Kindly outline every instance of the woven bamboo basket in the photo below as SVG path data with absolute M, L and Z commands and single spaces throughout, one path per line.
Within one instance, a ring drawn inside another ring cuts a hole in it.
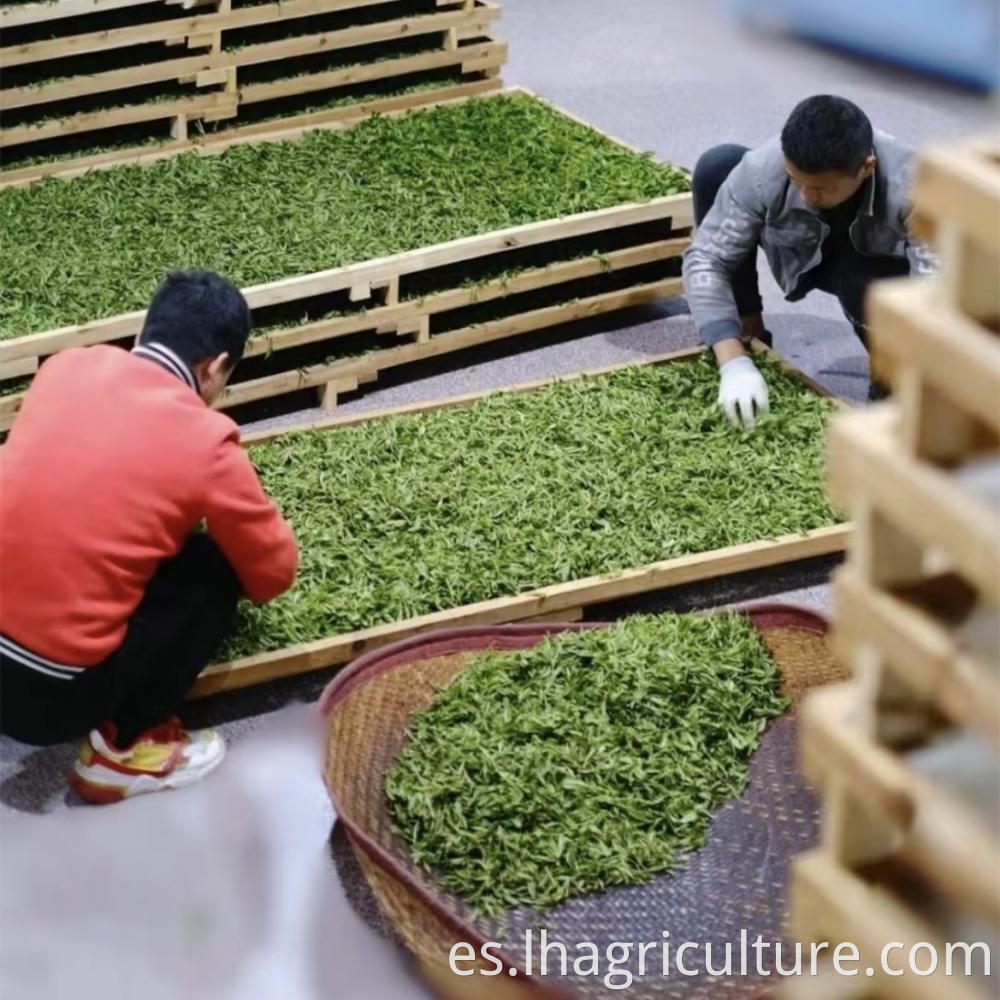
M 783 693 L 792 699 L 792 709 L 771 724 L 751 760 L 747 791 L 717 811 L 705 846 L 689 855 L 678 869 L 638 887 L 624 887 L 570 900 L 542 914 L 527 907 L 512 909 L 498 919 L 482 919 L 411 862 L 405 845 L 394 835 L 384 789 L 385 777 L 405 742 L 411 719 L 482 650 L 520 650 L 558 632 L 608 625 L 547 623 L 459 628 L 416 636 L 366 654 L 335 678 L 324 692 L 319 705 L 326 722 L 325 780 L 340 822 L 386 925 L 415 958 L 420 971 L 441 997 L 457 1000 L 519 1000 L 534 997 L 582 998 L 612 996 L 600 977 L 525 976 L 525 930 L 545 926 L 550 941 L 596 943 L 603 954 L 609 943 L 659 941 L 715 943 L 720 955 L 726 944 L 739 942 L 741 929 L 768 942 L 783 941 L 790 858 L 818 841 L 819 813 L 816 799 L 797 768 L 798 703 L 810 689 L 845 678 L 827 649 L 826 622 L 814 613 L 787 605 L 762 604 L 742 610 L 760 631 L 780 670 Z M 688 978 L 662 976 L 658 960 L 651 963 L 656 974 L 634 979 L 629 996 L 705 1000 L 723 995 L 743 999 L 764 997 L 776 979 L 750 976 L 719 981 L 705 975 Z M 459 977 L 449 971 L 449 954 L 456 942 L 469 942 L 477 951 L 487 941 L 503 943 L 504 975 Z

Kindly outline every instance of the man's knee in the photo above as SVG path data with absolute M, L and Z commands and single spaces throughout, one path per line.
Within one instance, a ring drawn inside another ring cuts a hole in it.
M 201 588 L 208 596 L 235 604 L 241 589 L 237 576 L 229 562 L 217 544 L 207 533 L 199 532 L 192 535 L 174 561 L 175 574 L 179 571 L 191 580 L 194 586 Z

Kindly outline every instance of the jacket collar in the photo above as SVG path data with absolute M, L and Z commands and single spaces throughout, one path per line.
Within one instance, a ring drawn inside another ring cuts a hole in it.
M 183 381 L 196 392 L 200 391 L 192 369 L 170 348 L 160 342 L 148 342 L 135 346 L 130 353 L 145 358 L 159 365 Z

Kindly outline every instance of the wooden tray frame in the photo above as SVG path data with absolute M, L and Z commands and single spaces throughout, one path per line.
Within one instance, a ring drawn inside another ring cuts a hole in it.
M 402 620 L 209 666 L 196 682 L 191 695 L 199 697 L 344 663 L 371 649 L 435 628 L 543 620 L 564 621 L 579 620 L 584 606 L 702 580 L 843 551 L 851 531 L 851 524 L 842 524 L 675 558 L 631 569 L 525 591 L 521 593 Z M 597 378 L 638 365 L 631 361 L 566 376 L 533 381 L 505 389 L 473 393 L 436 401 L 389 408 L 356 415 L 332 417 L 296 428 L 246 434 L 243 443 L 250 445 L 301 431 L 333 430 L 379 419 L 467 406 L 498 392 L 521 393 L 563 382 Z M 673 352 L 637 364 L 642 366 L 690 362 L 702 356 L 702 347 Z M 812 390 L 829 397 L 827 391 L 758 342 L 753 348 L 775 359 L 786 372 L 804 381 Z
M 317 389 L 322 407 L 334 409 L 339 395 L 375 381 L 381 371 L 398 365 L 654 301 L 683 291 L 680 278 L 632 284 L 618 291 L 599 294 L 430 336 L 430 319 L 439 312 L 680 257 L 689 243 L 688 233 L 694 219 L 691 195 L 687 193 L 524 225 L 244 289 L 252 309 L 286 303 L 330 292 L 348 290 L 351 300 L 372 304 L 362 315 L 332 318 L 274 332 L 249 343 L 247 357 L 328 341 L 372 328 L 410 341 L 365 355 L 281 372 L 230 386 L 217 404 L 223 409 L 308 388 Z M 399 299 L 400 279 L 437 267 L 503 255 L 520 248 L 533 247 L 647 223 L 663 223 L 663 238 L 602 255 L 564 261 L 471 288 L 459 287 L 401 303 Z M 44 358 L 65 348 L 132 338 L 140 331 L 146 311 L 138 311 L 83 324 L 29 335 L 0 342 L 0 379 L 32 375 Z M 192 148 L 201 155 L 214 155 L 235 144 L 293 140 L 312 130 L 339 130 L 357 123 L 333 120 L 183 146 L 170 152 L 141 153 L 125 150 L 120 157 L 102 164 L 102 169 L 120 163 L 147 164 Z M 25 396 L 23 392 L 0 397 L 0 431 L 11 428 Z M 498 93 L 538 97 L 523 88 L 509 88 Z M 589 125 L 602 136 L 630 150 L 635 148 Z M 466 96 L 439 102 L 438 106 L 458 104 L 474 98 Z M 557 112 L 578 122 L 578 118 L 556 107 Z M 407 108 L 390 114 L 407 114 Z

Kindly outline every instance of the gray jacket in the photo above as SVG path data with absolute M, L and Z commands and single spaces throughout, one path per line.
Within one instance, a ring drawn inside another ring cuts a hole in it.
M 729 275 L 742 260 L 762 245 L 775 279 L 790 301 L 803 297 L 802 277 L 820 262 L 822 243 L 830 229 L 806 203 L 786 174 L 779 137 L 747 153 L 720 188 L 714 204 L 698 228 L 691 246 L 684 255 L 683 274 L 687 299 L 700 336 L 707 345 L 740 334 L 740 324 Z M 912 274 L 933 272 L 935 263 L 932 253 L 907 235 L 908 197 L 916 157 L 911 149 L 889 134 L 876 130 L 873 144 L 877 165 L 856 218 L 849 229 L 852 242 L 859 253 L 908 258 Z

